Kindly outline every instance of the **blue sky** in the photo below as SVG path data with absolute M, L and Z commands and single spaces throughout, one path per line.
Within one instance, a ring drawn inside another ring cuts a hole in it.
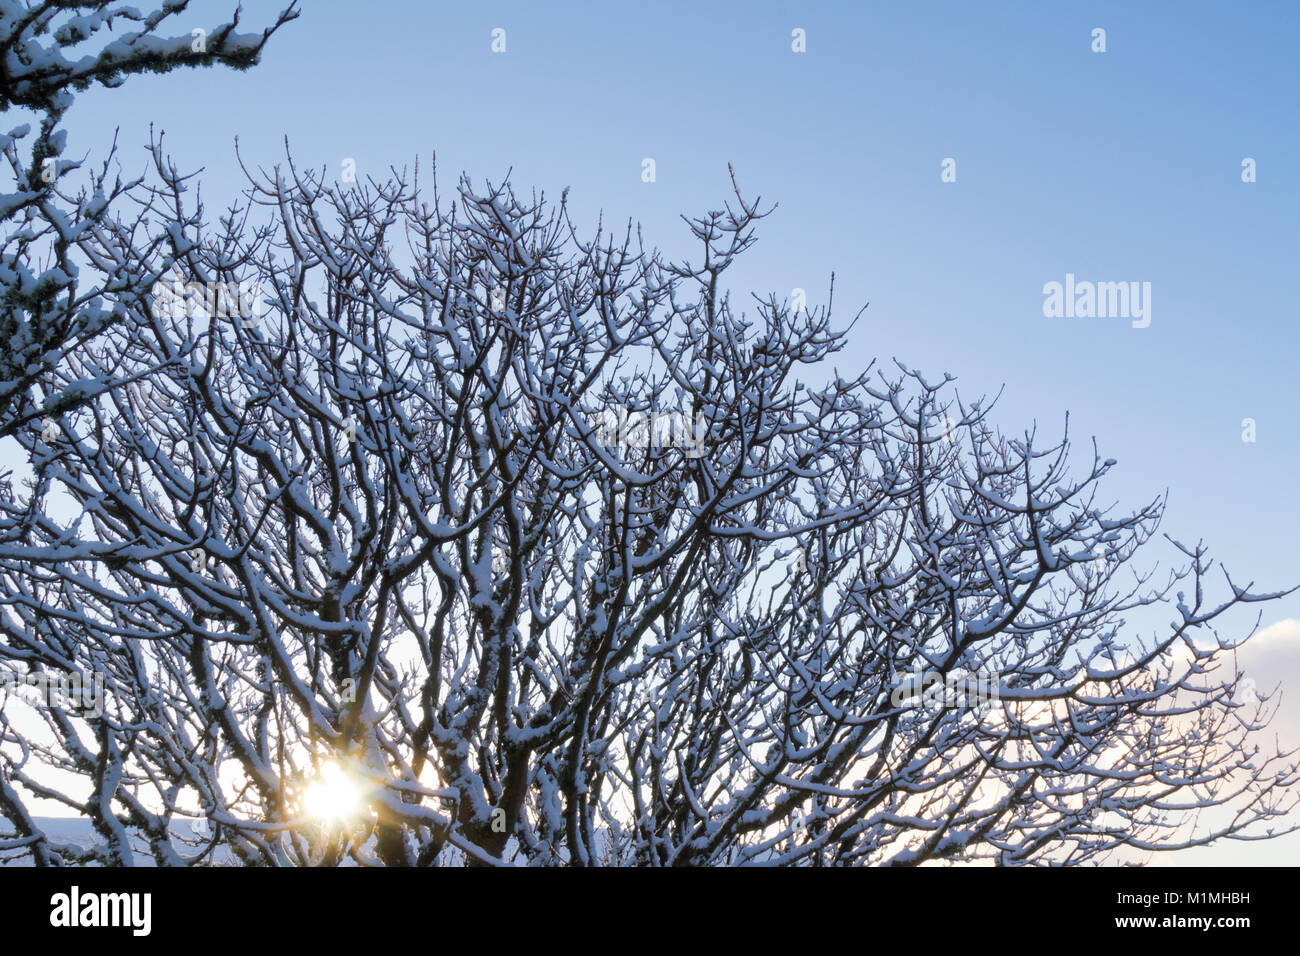
M 83 94 L 69 116 L 69 154 L 98 156 L 116 126 L 129 170 L 143 168 L 149 122 L 162 129 L 178 168 L 199 168 L 210 212 L 224 207 L 242 185 L 232 142 L 237 134 L 245 161 L 268 166 L 282 159 L 286 134 L 299 163 L 338 169 L 346 157 L 374 176 L 436 152 L 444 187 L 462 172 L 558 196 L 567 185 L 577 221 L 641 222 L 648 241 L 677 256 L 695 253 L 679 216 L 718 207 L 729 197 L 728 162 L 746 193 L 780 203 L 731 279 L 737 292 L 807 289 L 810 306 L 822 301 L 832 270 L 841 320 L 871 302 L 839 364 L 848 371 L 895 356 L 931 376 L 951 371 L 966 398 L 1006 388 L 993 419 L 1011 432 L 1037 421 L 1045 434 L 1058 433 L 1066 411 L 1081 455 L 1095 434 L 1102 455 L 1120 462 L 1105 483 L 1112 499 L 1134 507 L 1170 489 L 1164 531 L 1186 541 L 1203 538 L 1239 581 L 1274 590 L 1300 584 L 1300 511 L 1295 502 L 1300 445 L 1296 350 L 1300 271 L 1300 8 L 1292 3 L 1000 3 L 652 3 L 353 3 L 307 0 L 303 16 L 277 36 L 252 72 L 209 71 L 134 78 L 121 89 Z M 1068 274 L 1091 280 L 1151 282 L 1151 325 L 1137 330 L 1124 318 L 1044 318 L 1042 286 Z M 1300 628 L 1282 627 L 1268 669 L 1295 672 Z M 1264 625 L 1300 618 L 1300 594 L 1268 607 Z M 229 11 L 223 3 L 196 3 L 194 25 L 211 27 Z M 1282 859 L 1277 844 L 1230 851 L 1235 859 L 1266 862 Z M 248 2 L 245 22 L 263 24 L 277 5 Z M 956 159 L 957 182 L 940 182 L 941 161 Z M 1245 156 L 1257 161 L 1257 182 L 1240 179 Z M 506 52 L 491 52 L 493 28 L 506 30 Z M 1092 52 L 1092 30 L 1106 29 L 1106 53 Z M 1242 442 L 1242 419 L 1256 420 L 1257 441 Z M 790 49 L 794 28 L 806 30 L 806 53 Z M 656 160 L 656 182 L 641 181 L 646 157 Z

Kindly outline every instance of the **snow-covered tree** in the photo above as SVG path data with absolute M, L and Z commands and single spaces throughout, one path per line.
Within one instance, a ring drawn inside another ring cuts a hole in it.
M 292 166 L 252 175 L 247 205 L 207 227 L 159 158 L 148 214 L 174 225 L 175 250 L 136 247 L 126 226 L 79 235 L 79 249 L 107 275 L 122 261 L 173 284 L 54 370 L 56 389 L 115 372 L 118 384 L 60 416 L 56 428 L 18 432 L 32 464 L 29 485 L 0 499 L 0 660 L 25 673 L 103 678 L 103 715 L 58 706 L 6 707 L 0 716 L 0 845 L 43 862 L 190 862 L 576 865 L 909 864 L 941 860 L 1076 863 L 1286 829 L 1297 773 L 1290 756 L 1254 744 L 1271 707 L 1241 697 L 1232 644 L 1214 625 L 1230 607 L 1268 599 L 1230 581 L 1215 600 L 1205 550 L 1176 544 L 1186 562 L 1159 579 L 1133 559 L 1149 554 L 1163 502 L 1121 515 L 1098 503 L 1098 485 L 1114 464 L 1096 454 L 1071 478 L 1068 441 L 1000 434 L 985 408 L 904 367 L 845 375 L 831 367 L 845 340 L 826 306 L 808 310 L 771 296 L 741 309 L 727 294 L 727 270 L 750 245 L 763 209 L 745 199 L 688 221 L 700 256 L 684 263 L 643 247 L 636 231 L 582 233 L 564 204 L 462 180 L 450 202 L 408 175 L 348 186 Z M 35 799 L 54 801 L 94 823 L 93 846 L 63 845 L 40 830 Z M 1148 633 L 1139 621 L 1164 608 L 1171 623 Z
M 244 70 L 255 64 L 266 41 L 281 26 L 298 15 L 293 3 L 265 30 L 252 34 L 238 32 L 239 10 L 226 23 L 209 29 L 183 21 L 190 0 L 169 0 L 150 12 L 106 0 L 0 0 L 0 111 L 10 120 L 29 119 L 0 132 L 0 150 L 8 170 L 0 195 L 0 435 L 8 434 L 37 417 L 56 415 L 109 384 L 103 379 L 74 383 L 61 394 L 39 388 L 43 378 L 68 355 L 132 312 L 149 289 L 138 270 L 83 273 L 74 253 L 80 241 L 116 214 L 111 204 L 133 185 L 109 174 L 114 162 L 111 150 L 86 184 L 68 186 L 84 161 L 64 158 L 67 136 L 62 124 L 76 94 L 93 86 L 119 87 L 130 74 L 218 64 Z M 150 244 L 166 246 L 173 238 L 164 231 L 149 235 Z M 160 34 L 182 23 L 185 32 L 171 37 Z M 137 222 L 142 234 L 149 232 L 149 223 Z M 40 124 L 33 137 L 31 122 Z

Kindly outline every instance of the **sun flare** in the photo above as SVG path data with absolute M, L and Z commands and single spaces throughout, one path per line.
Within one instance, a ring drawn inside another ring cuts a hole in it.
M 304 796 L 304 806 L 308 815 L 324 820 L 340 820 L 356 814 L 360 807 L 360 794 L 356 785 L 336 763 L 325 763 L 306 789 Z

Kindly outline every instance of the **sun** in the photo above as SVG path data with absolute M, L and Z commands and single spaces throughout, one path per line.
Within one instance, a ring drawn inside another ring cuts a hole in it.
M 330 762 L 322 765 L 317 775 L 307 787 L 304 796 L 304 808 L 309 816 L 326 820 L 341 820 L 355 815 L 360 810 L 360 792 L 356 785 L 337 764 Z

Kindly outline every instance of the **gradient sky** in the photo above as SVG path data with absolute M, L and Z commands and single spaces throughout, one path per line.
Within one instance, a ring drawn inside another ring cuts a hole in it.
M 648 241 L 676 256 L 695 254 L 680 216 L 716 208 L 729 198 L 728 162 L 745 192 L 780 204 L 732 275 L 733 289 L 786 296 L 801 286 L 815 307 L 835 271 L 837 314 L 844 322 L 870 301 L 839 363 L 848 372 L 894 356 L 934 378 L 949 370 L 965 398 L 1006 388 L 992 418 L 1006 430 L 1058 434 L 1067 411 L 1082 468 L 1092 436 L 1119 467 L 1105 480 L 1112 499 L 1132 507 L 1170 490 L 1164 531 L 1189 543 L 1203 538 L 1239 581 L 1274 591 L 1300 584 L 1300 511 L 1295 500 L 1300 461 L 1296 336 L 1300 248 L 1300 7 L 1293 3 L 1000 3 L 690 3 L 473 3 L 306 0 L 303 16 L 271 41 L 262 65 L 245 74 L 217 70 L 132 78 L 122 89 L 82 94 L 69 117 L 69 154 L 99 157 L 116 127 L 127 171 L 143 170 L 149 122 L 161 129 L 178 168 L 199 169 L 210 213 L 224 208 L 243 184 L 232 141 L 253 166 L 281 162 L 287 135 L 297 163 L 337 170 L 351 157 L 364 177 L 437 155 L 444 190 L 462 172 L 557 197 L 566 185 L 577 222 L 642 223 Z M 1070 272 L 1085 280 L 1151 282 L 1151 325 L 1137 330 L 1126 319 L 1044 318 L 1042 286 Z M 1300 671 L 1299 593 L 1265 607 L 1263 625 L 1276 625 L 1250 664 L 1270 678 Z M 1207 850 L 1196 862 L 1293 862 L 1299 840 Z M 193 6 L 194 26 L 212 27 L 230 6 L 204 1 Z M 244 22 L 262 26 L 280 4 L 247 2 Z M 956 159 L 957 183 L 939 181 L 944 158 Z M 1258 182 L 1241 182 L 1244 157 L 1256 159 Z M 1295 737 L 1297 705 L 1284 699 L 1284 723 Z M 506 53 L 491 52 L 491 30 L 506 30 Z M 1096 27 L 1106 29 L 1107 53 L 1090 50 Z M 806 53 L 790 50 L 794 28 L 806 30 Z M 645 157 L 656 160 L 656 183 L 641 182 Z M 1246 417 L 1257 421 L 1257 442 L 1241 441 Z

